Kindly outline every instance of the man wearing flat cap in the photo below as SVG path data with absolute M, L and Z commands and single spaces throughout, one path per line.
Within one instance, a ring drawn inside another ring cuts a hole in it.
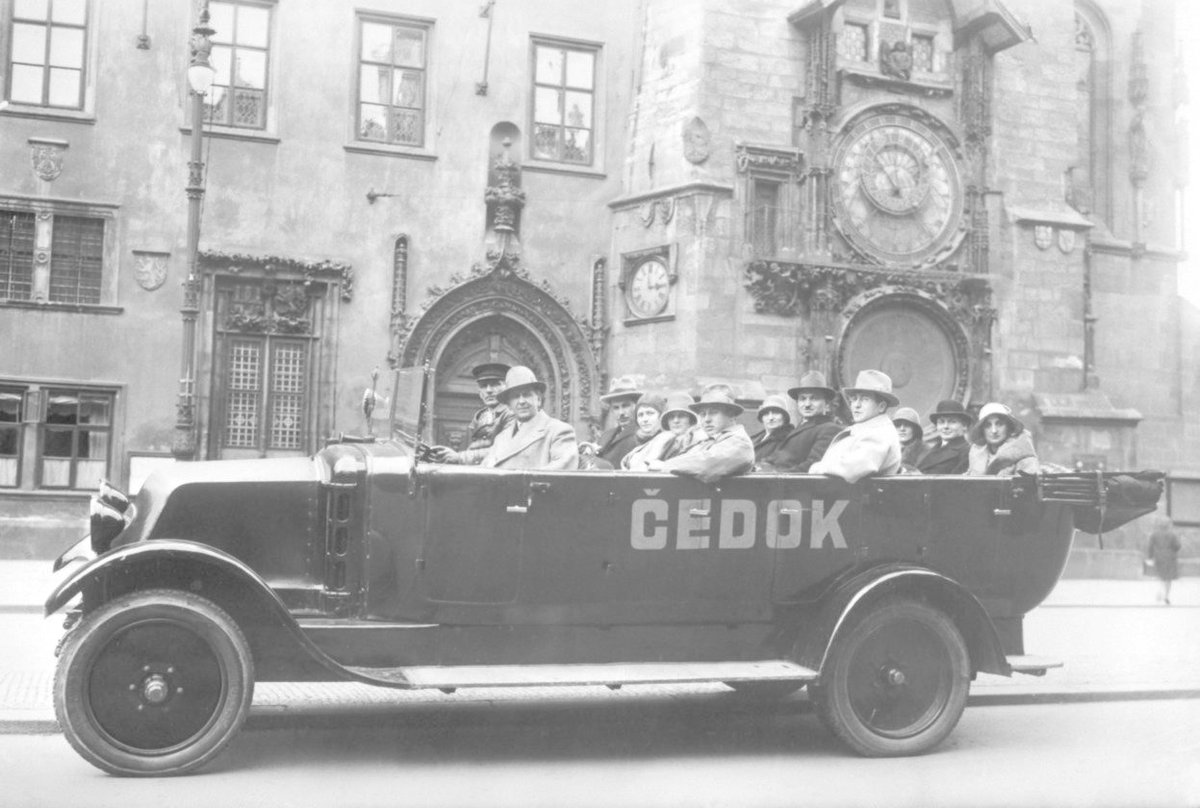
M 532 370 L 522 366 L 514 366 L 506 373 L 504 388 L 498 394 L 499 399 L 513 411 L 514 422 L 499 433 L 481 464 L 485 468 L 553 470 L 573 470 L 578 468 L 579 456 L 574 427 L 564 422 L 553 418 L 542 409 L 546 388 L 544 383 L 537 380 Z
M 649 471 L 667 471 L 678 475 L 694 477 L 710 485 L 727 476 L 745 473 L 754 465 L 754 446 L 744 427 L 735 420 L 744 410 L 733 398 L 731 389 L 723 385 L 714 385 L 703 392 L 699 401 L 689 407 L 697 414 L 704 437 L 694 443 L 682 453 L 668 460 L 655 460 L 647 464 Z
M 892 475 L 898 473 L 901 465 L 901 452 L 898 434 L 894 424 L 887 414 L 887 409 L 900 403 L 892 391 L 891 377 L 879 370 L 862 370 L 858 375 L 854 386 L 842 389 L 855 423 L 840 431 L 830 444 L 821 460 L 811 466 L 810 473 L 840 477 L 852 483 L 872 475 Z
M 796 402 L 800 420 L 799 425 L 787 435 L 773 452 L 762 457 L 756 464 L 756 470 L 767 472 L 790 472 L 807 473 L 815 462 L 821 459 L 830 443 L 842 428 L 834 419 L 832 412 L 838 393 L 827 385 L 825 375 L 818 371 L 810 371 L 803 374 L 797 387 L 789 389 L 788 393 Z
M 614 423 L 602 433 L 596 444 L 589 444 L 598 460 L 605 461 L 612 468 L 620 468 L 623 457 L 638 445 L 637 426 L 634 416 L 636 405 L 643 392 L 631 376 L 622 376 L 611 381 L 609 393 L 600 396 L 601 400 L 608 408 Z
M 483 406 L 473 416 L 468 426 L 467 434 L 459 451 L 443 446 L 431 447 L 430 459 L 437 462 L 473 465 L 481 463 L 494 441 L 497 434 L 513 423 L 513 413 L 498 399 L 498 394 L 504 387 L 505 376 L 510 367 L 502 363 L 485 363 L 475 366 L 472 370 Z
M 965 435 L 974 422 L 974 418 L 963 406 L 960 402 L 953 400 L 943 400 L 938 403 L 934 412 L 929 417 L 938 434 L 936 441 L 917 461 L 917 470 L 924 474 L 963 474 L 968 472 L 970 445 Z

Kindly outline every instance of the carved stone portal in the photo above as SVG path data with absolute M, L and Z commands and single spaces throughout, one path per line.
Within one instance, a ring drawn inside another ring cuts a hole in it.
M 423 313 L 412 320 L 405 332 L 394 334 L 395 346 L 391 354 L 398 366 L 407 367 L 428 363 L 432 367 L 441 367 L 447 351 L 461 332 L 484 320 L 494 321 L 499 316 L 511 321 L 513 327 L 524 330 L 544 348 L 544 357 L 534 357 L 532 364 L 546 368 L 544 380 L 548 385 L 545 409 L 565 421 L 575 424 L 593 423 L 597 418 L 596 396 L 600 388 L 598 360 L 593 351 L 593 326 L 572 314 L 566 301 L 555 296 L 548 282 L 534 283 L 525 269 L 505 261 L 489 265 L 477 265 L 467 276 L 455 275 L 448 286 L 430 288 Z

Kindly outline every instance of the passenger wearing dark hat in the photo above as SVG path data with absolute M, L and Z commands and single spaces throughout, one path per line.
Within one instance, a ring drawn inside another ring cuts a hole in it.
M 478 387 L 479 395 L 484 406 L 474 413 L 458 452 L 446 446 L 431 446 L 430 458 L 435 462 L 475 465 L 481 463 L 494 441 L 497 434 L 513 423 L 513 415 L 506 405 L 499 400 L 498 394 L 504 387 L 505 375 L 511 366 L 494 362 L 477 365 L 471 370 Z
M 895 426 L 887 415 L 887 409 L 900 403 L 892 391 L 891 377 L 879 370 L 864 370 L 859 372 L 854 386 L 842 389 L 855 423 L 838 433 L 830 444 L 824 456 L 809 469 L 811 473 L 840 477 L 852 483 L 869 476 L 897 474 L 901 466 L 899 438 Z
M 601 402 L 608 408 L 611 425 L 602 433 L 596 444 L 585 444 L 585 450 L 593 453 L 598 461 L 603 461 L 609 468 L 620 468 L 623 457 L 638 445 L 635 415 L 636 404 L 644 393 L 632 376 L 621 376 L 611 381 L 609 393 L 600 396 Z
M 754 465 L 754 447 L 744 427 L 735 420 L 744 410 L 734 399 L 727 385 L 714 385 L 703 392 L 699 401 L 689 407 L 697 416 L 705 437 L 695 442 L 682 453 L 668 460 L 651 461 L 648 465 L 650 471 L 666 471 L 679 475 L 693 477 L 710 484 L 728 476 L 745 473 Z
M 571 425 L 553 418 L 542 409 L 546 387 L 528 367 L 514 366 L 506 373 L 504 389 L 497 395 L 512 411 L 515 418 L 512 426 L 500 432 L 481 464 L 485 468 L 531 469 L 542 470 L 573 470 L 579 467 L 579 453 L 574 429 Z
M 837 391 L 827 385 L 825 375 L 817 371 L 810 371 L 803 374 L 797 387 L 789 389 L 788 393 L 796 402 L 800 423 L 780 443 L 774 451 L 761 457 L 756 463 L 756 470 L 767 472 L 788 472 L 807 473 L 812 465 L 823 456 L 829 444 L 842 428 L 832 415 L 834 404 L 838 396 Z
M 935 410 L 930 416 L 930 420 L 937 431 L 937 437 L 933 443 L 918 460 L 917 469 L 923 474 L 963 474 L 968 470 L 970 445 L 965 436 L 974 421 L 972 416 L 959 401 L 952 400 L 943 400 L 938 403 Z

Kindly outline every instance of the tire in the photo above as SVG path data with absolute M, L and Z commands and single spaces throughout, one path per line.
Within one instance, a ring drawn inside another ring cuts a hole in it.
M 165 776 L 189 773 L 213 759 L 239 730 L 251 706 L 254 681 L 253 659 L 242 631 L 227 613 L 207 599 L 180 590 L 162 589 L 130 594 L 103 605 L 85 617 L 69 634 L 60 655 L 54 685 L 55 714 L 67 740 L 84 759 L 110 774 L 126 776 Z
M 809 689 L 821 721 L 857 753 L 871 757 L 916 755 L 930 750 L 946 738 L 960 719 L 968 695 L 970 662 L 965 642 L 952 620 L 943 613 L 924 604 L 906 599 L 880 603 L 834 640 L 819 685 Z
M 743 697 L 766 700 L 776 700 L 785 698 L 803 687 L 806 683 L 786 680 L 769 680 L 767 681 L 731 681 L 723 683 Z

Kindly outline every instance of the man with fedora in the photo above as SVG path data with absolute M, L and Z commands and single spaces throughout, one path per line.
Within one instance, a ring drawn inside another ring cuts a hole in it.
M 796 402 L 800 420 L 799 425 L 787 435 L 774 451 L 762 457 L 756 464 L 756 470 L 771 472 L 789 472 L 808 473 L 813 463 L 821 459 L 830 443 L 842 428 L 833 417 L 832 410 L 838 394 L 835 390 L 827 386 L 824 374 L 818 371 L 809 371 L 802 375 L 798 386 L 790 389 L 788 393 Z
M 622 460 L 626 454 L 638 445 L 637 432 L 637 425 L 634 417 L 636 405 L 643 392 L 631 376 L 621 376 L 611 382 L 609 392 L 599 398 L 606 405 L 613 420 L 612 425 L 602 433 L 597 443 L 585 445 L 585 450 L 591 450 L 598 461 L 602 460 L 612 468 L 620 468 Z
M 497 434 L 513 423 L 513 413 L 498 399 L 498 393 L 503 389 L 505 376 L 511 366 L 494 362 L 477 365 L 471 370 L 477 384 L 479 395 L 484 406 L 475 412 L 468 426 L 467 433 L 459 452 L 443 445 L 431 447 L 430 459 L 436 462 L 475 465 L 481 463 L 494 441 Z
M 744 410 L 733 398 L 732 392 L 726 385 L 713 385 L 703 392 L 699 401 L 689 407 L 697 414 L 704 437 L 695 442 L 680 454 L 670 459 L 650 461 L 647 465 L 649 471 L 668 471 L 675 474 L 693 477 L 710 484 L 730 475 L 742 474 L 751 469 L 754 463 L 754 446 L 744 427 L 735 420 Z
M 859 372 L 854 386 L 843 389 L 854 423 L 836 434 L 821 460 L 811 466 L 810 473 L 840 477 L 852 483 L 872 475 L 892 475 L 899 471 L 901 464 L 901 452 L 898 434 L 892 420 L 887 417 L 887 408 L 898 405 L 898 399 L 892 392 L 892 381 L 888 375 L 878 370 L 864 370 Z
M 537 380 L 532 370 L 523 366 L 514 366 L 508 370 L 503 388 L 498 394 L 499 399 L 513 411 L 514 422 L 498 434 L 481 465 L 488 468 L 555 470 L 572 470 L 578 468 L 579 456 L 574 427 L 554 418 L 542 410 L 546 388 L 544 383 Z
M 934 443 L 917 461 L 917 470 L 924 474 L 964 474 L 968 471 L 970 444 L 966 438 L 966 433 L 975 420 L 961 403 L 953 400 L 941 400 L 929 418 L 938 433 Z

